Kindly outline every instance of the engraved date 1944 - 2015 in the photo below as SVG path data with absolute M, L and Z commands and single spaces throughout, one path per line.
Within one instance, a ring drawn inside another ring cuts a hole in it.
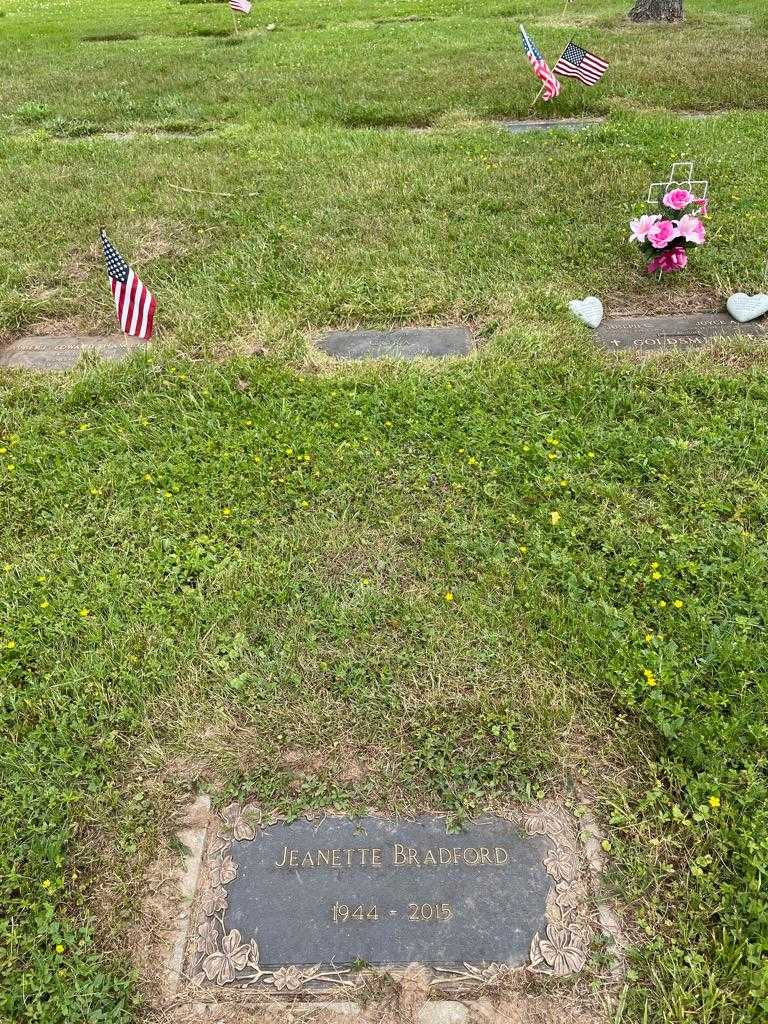
M 367 905 L 361 904 L 356 906 L 337 903 L 331 908 L 331 916 L 333 923 L 341 924 L 349 922 L 372 922 L 380 920 L 377 905 Z M 421 904 L 409 903 L 408 908 L 408 920 L 413 922 L 448 921 L 452 919 L 454 915 L 452 907 L 447 903 L 433 904 L 429 903 Z M 398 915 L 398 910 L 389 910 L 389 915 Z

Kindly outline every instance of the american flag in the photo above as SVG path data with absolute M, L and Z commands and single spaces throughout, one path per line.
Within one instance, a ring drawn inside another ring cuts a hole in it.
M 153 325 L 156 308 L 156 299 L 116 250 L 102 228 L 101 236 L 108 273 L 120 327 L 125 334 L 144 340 L 151 339 L 153 332 Z
M 239 12 L 245 14 L 249 14 L 252 7 L 250 0 L 229 0 L 229 5 L 232 11 Z
M 554 66 L 553 73 L 577 79 L 587 86 L 592 86 L 600 81 L 608 67 L 608 63 L 575 43 L 570 42 L 561 56 Z
M 543 57 L 527 34 L 521 24 L 519 28 L 523 39 L 524 50 L 535 75 L 543 82 L 543 99 L 547 101 L 559 95 L 561 88 L 560 83 L 548 66 Z

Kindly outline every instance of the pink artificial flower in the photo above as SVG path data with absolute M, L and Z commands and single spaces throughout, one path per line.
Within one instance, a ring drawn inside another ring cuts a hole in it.
M 661 217 L 658 215 L 643 215 L 638 219 L 630 221 L 630 227 L 632 231 L 630 239 L 641 243 L 645 242 L 651 229 L 660 221 Z
M 695 211 L 697 215 L 702 216 L 708 216 L 709 211 L 708 208 L 708 199 L 704 197 L 695 199 L 694 201 L 699 204 L 697 210 Z
M 688 190 L 681 188 L 677 188 L 668 192 L 663 198 L 663 204 L 669 208 L 679 211 L 683 209 L 692 202 L 695 201 L 695 196 Z
M 688 257 L 684 248 L 678 246 L 668 252 L 659 254 L 650 261 L 647 265 L 647 269 L 648 273 L 654 273 L 659 270 L 666 273 L 684 269 L 688 261 Z
M 655 249 L 664 249 L 672 240 L 676 238 L 678 233 L 675 223 L 669 220 L 661 220 L 647 232 L 647 239 Z
M 699 245 L 703 244 L 705 240 L 706 234 L 704 226 L 697 217 L 690 215 L 684 215 L 677 223 L 677 228 L 679 235 L 687 241 Z

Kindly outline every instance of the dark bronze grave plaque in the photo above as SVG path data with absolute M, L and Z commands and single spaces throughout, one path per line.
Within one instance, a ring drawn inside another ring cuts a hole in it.
M 465 327 L 407 327 L 390 331 L 365 330 L 335 331 L 327 332 L 318 342 L 319 347 L 328 354 L 343 360 L 379 359 L 398 359 L 411 360 L 424 357 L 439 358 L 467 356 L 471 349 L 471 334 Z
M 665 351 L 679 349 L 693 349 L 706 346 L 715 338 L 726 338 L 746 336 L 765 336 L 764 326 L 757 322 L 740 324 L 724 313 L 701 313 L 689 315 L 618 318 L 604 321 L 594 332 L 599 345 L 610 351 Z
M 238 810 L 229 816 L 231 831 L 216 835 L 209 858 L 209 882 L 202 898 L 190 973 L 201 984 L 252 986 L 262 984 L 288 990 L 325 983 L 346 984 L 343 977 L 355 961 L 390 968 L 415 962 L 447 975 L 481 972 L 489 967 L 508 969 L 531 963 L 543 973 L 567 974 L 582 967 L 590 932 L 583 920 L 584 882 L 580 879 L 577 843 L 554 817 L 556 828 L 540 824 L 547 816 L 531 817 L 522 828 L 506 818 L 488 815 L 455 834 L 446 833 L 445 819 L 434 815 L 399 821 L 375 816 L 353 819 L 336 816 L 253 829 Z

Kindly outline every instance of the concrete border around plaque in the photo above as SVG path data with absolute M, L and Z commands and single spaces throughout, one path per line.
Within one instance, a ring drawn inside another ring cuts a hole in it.
M 430 815 L 397 819 L 373 812 L 359 819 L 333 814 L 286 823 L 275 817 L 263 822 L 257 808 L 232 805 L 211 820 L 197 842 L 196 888 L 170 971 L 177 979 L 173 995 L 192 999 L 289 997 L 354 999 L 358 985 L 351 966 L 359 962 L 400 979 L 417 964 L 430 994 L 447 999 L 507 980 L 519 971 L 557 978 L 578 973 L 585 964 L 593 939 L 603 933 L 620 961 L 625 941 L 616 915 L 600 897 L 599 876 L 604 864 L 595 825 L 576 820 L 560 803 L 549 801 L 517 811 L 489 812 L 456 834 L 446 832 L 445 817 Z
M 0 367 L 16 368 L 39 371 L 66 371 L 72 369 L 84 353 L 93 352 L 105 361 L 118 362 L 126 358 L 134 352 L 145 348 L 146 343 L 138 339 L 125 336 L 42 335 L 17 338 L 0 349 Z
M 608 351 L 622 351 L 659 352 L 704 348 L 719 338 L 728 339 L 736 337 L 768 337 L 764 323 L 754 321 L 741 324 L 723 312 L 706 312 L 686 315 L 623 317 L 606 319 L 593 333 L 599 346 Z
M 472 349 L 472 337 L 468 328 L 459 326 L 405 327 L 389 330 L 370 330 L 364 329 L 327 331 L 317 340 L 317 345 L 322 351 L 338 360 L 349 360 L 353 361 L 387 359 L 413 360 L 421 358 L 455 358 L 468 356 Z

